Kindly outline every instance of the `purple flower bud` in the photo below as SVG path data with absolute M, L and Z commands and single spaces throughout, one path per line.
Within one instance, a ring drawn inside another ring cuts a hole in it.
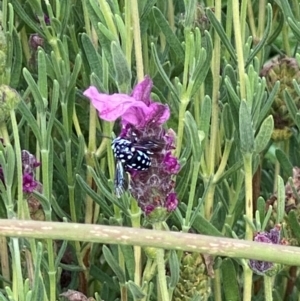
M 168 196 L 167 196 L 165 204 L 165 208 L 166 208 L 168 212 L 172 212 L 172 211 L 176 210 L 176 209 L 178 205 L 178 201 L 177 196 L 175 192 L 170 193 Z
M 165 156 L 163 162 L 165 168 L 168 173 L 172 174 L 176 174 L 178 173 L 180 169 L 180 165 L 178 159 L 176 157 L 172 156 L 170 150 Z
M 31 193 L 35 190 L 38 185 L 38 182 L 35 181 L 33 176 L 31 174 L 25 173 L 23 175 L 23 192 L 30 193 Z
M 254 241 L 271 244 L 281 244 L 280 231 L 280 227 L 281 226 L 277 225 L 275 227 L 268 232 L 259 232 L 255 235 L 254 240 Z M 250 267 L 256 274 L 261 275 L 265 275 L 265 274 L 269 275 L 276 273 L 277 269 L 277 268 L 274 263 L 270 262 L 260 261 L 251 259 L 250 261 L 249 259 L 249 265 Z

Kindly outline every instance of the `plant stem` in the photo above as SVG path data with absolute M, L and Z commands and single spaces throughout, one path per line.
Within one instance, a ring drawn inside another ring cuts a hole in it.
M 235 40 L 237 56 L 238 64 L 238 72 L 240 84 L 240 93 L 241 99 L 246 99 L 245 80 L 244 60 L 243 51 L 243 45 L 241 27 L 240 19 L 239 6 L 239 1 L 237 0 L 232 0 L 233 17 L 234 15 L 233 21 L 235 36 Z
M 161 300 L 164 301 L 169 301 L 169 296 L 167 284 L 166 275 L 165 263 L 164 256 L 164 249 L 160 248 L 158 248 L 156 254 L 156 258 L 158 275 L 158 279 L 159 291 L 161 296 Z M 162 224 L 160 223 L 155 223 L 154 225 L 154 229 L 159 230 L 163 229 L 162 228 Z
M 212 109 L 211 122 L 210 137 L 210 141 L 209 150 L 215 150 L 217 143 L 219 128 L 219 101 L 220 69 L 220 55 L 221 51 L 220 38 L 218 34 L 214 34 L 214 47 L 212 61 L 213 84 L 212 99 Z M 210 218 L 213 210 L 214 193 L 208 198 L 207 198 L 205 206 L 205 216 L 208 220 Z M 214 174 L 215 170 L 215 162 L 216 156 L 215 151 L 210 152 L 208 159 L 208 175 L 210 176 Z M 218 0 L 219 1 L 215 1 L 215 16 L 220 22 L 221 20 L 222 1 Z M 214 192 L 214 189 L 209 191 Z
M 273 299 L 272 293 L 273 281 L 273 277 L 272 277 L 265 275 L 264 276 L 264 286 L 265 300 L 268 301 L 272 301 Z
M 140 32 L 141 34 L 140 27 L 140 23 L 138 5 L 138 0 L 132 0 L 131 3 L 131 10 L 132 22 L 134 38 L 135 60 L 136 59 L 137 78 L 138 82 L 143 80 L 144 76 L 143 58 L 142 53 L 142 48 L 141 39 Z
M 134 246 L 134 252 L 135 266 L 134 281 L 139 287 L 141 284 L 141 263 L 142 265 L 141 256 L 141 247 L 139 246 Z M 132 227 L 136 228 L 140 228 L 140 225 L 141 211 L 137 204 L 136 200 L 133 200 L 132 198 L 131 207 L 131 217 Z

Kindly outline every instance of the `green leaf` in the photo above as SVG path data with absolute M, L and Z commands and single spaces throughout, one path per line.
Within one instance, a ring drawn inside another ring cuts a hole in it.
M 285 187 L 283 179 L 278 175 L 277 178 L 277 210 L 276 223 L 278 224 L 282 222 L 285 214 Z
M 112 209 L 108 206 L 106 201 L 103 195 L 101 195 L 97 194 L 94 190 L 89 187 L 86 182 L 80 175 L 76 175 L 76 180 L 77 178 L 78 183 L 83 191 L 85 191 L 96 203 L 100 205 L 104 213 L 109 216 L 113 215 L 113 213 Z
M 298 241 L 299 243 L 300 241 L 300 225 L 298 219 L 297 214 L 295 210 L 291 210 L 288 215 L 288 219 L 287 220 L 290 227 L 294 235 Z
M 129 278 L 132 279 L 134 278 L 135 262 L 134 257 L 134 253 L 133 246 L 127 245 L 120 245 L 120 248 L 124 257 L 124 259 L 127 271 L 128 271 Z
M 156 47 L 154 43 L 152 43 L 151 46 L 151 53 L 153 57 L 155 64 L 164 82 L 170 90 L 172 95 L 172 98 L 178 102 L 176 103 L 180 103 L 180 99 L 178 93 L 174 87 L 168 76 L 165 71 L 161 63 L 157 53 Z
M 34 260 L 34 276 L 33 278 L 34 280 L 32 292 L 32 300 L 43 300 L 43 294 L 44 294 L 42 282 L 43 280 L 43 278 L 41 278 L 41 272 L 40 268 L 42 259 L 43 251 L 42 244 L 43 243 L 39 242 L 37 244 L 37 251 Z
M 202 101 L 201 110 L 200 122 L 199 129 L 204 132 L 206 138 L 207 136 L 208 138 L 210 127 L 210 122 L 212 110 L 211 100 L 209 96 L 207 94 Z
M 12 62 L 11 73 L 14 76 L 11 76 L 10 82 L 10 86 L 13 88 L 17 88 L 18 85 L 20 80 L 22 65 L 22 54 L 23 52 L 20 39 L 16 30 L 14 29 L 12 33 L 13 53 L 13 58 Z
M 215 16 L 215 14 L 210 10 L 212 9 L 207 9 L 206 12 L 207 16 L 209 19 L 212 25 L 217 32 L 222 42 L 228 51 L 230 55 L 234 62 L 237 62 L 236 52 L 235 49 L 228 38 L 224 30 L 222 25 L 219 22 Z
M 232 120 L 232 116 L 229 105 L 230 104 L 226 103 L 223 108 L 222 113 L 222 121 L 224 129 L 225 135 L 226 140 L 230 140 L 233 139 L 234 129 L 233 123 Z
M 125 56 L 119 44 L 115 42 L 112 42 L 111 49 L 112 56 L 114 68 L 115 68 L 115 80 L 118 87 L 119 92 L 122 93 L 128 93 L 131 86 L 131 72 L 129 67 Z
M 224 235 L 199 213 L 198 213 L 193 224 L 191 225 L 197 232 L 198 233 L 206 235 L 214 236 L 223 237 Z
M 118 262 L 118 258 L 115 258 L 112 253 L 108 247 L 104 245 L 102 249 L 104 258 L 110 267 L 111 267 L 118 279 L 121 284 L 125 284 L 126 280 L 125 274 L 124 273 L 122 269 L 119 265 Z
M 41 114 L 45 114 L 45 105 L 43 97 L 36 82 L 34 80 L 31 74 L 28 70 L 29 69 L 24 68 L 23 70 L 23 74 L 26 81 L 28 85 L 34 99 L 35 105 L 37 109 L 37 111 Z
M 223 284 L 222 286 L 224 291 L 226 301 L 240 301 L 241 299 L 239 286 L 237 281 L 238 277 L 232 260 L 233 259 L 227 258 L 222 261 L 222 263 L 221 267 L 223 278 L 222 276 Z
M 23 100 L 22 99 L 18 106 L 18 110 L 19 110 L 23 118 L 27 121 L 28 125 L 31 129 L 39 143 L 41 146 L 42 140 L 41 133 L 36 120 L 35 118 L 29 109 L 27 105 Z
M 259 51 L 265 46 L 266 42 L 268 39 L 271 31 L 272 25 L 272 7 L 270 3 L 268 3 L 267 8 L 267 20 L 266 25 L 264 28 L 264 32 L 263 36 L 260 41 L 254 48 L 248 58 L 245 64 L 245 69 L 249 65 Z
M 273 132 L 274 124 L 273 116 L 271 115 L 269 115 L 264 121 L 261 126 L 259 131 L 256 137 L 254 142 L 255 144 L 255 152 L 258 153 L 262 152 L 268 144 L 268 143 L 271 138 L 272 132 Z
M 280 164 L 280 166 L 285 174 L 288 176 L 292 176 L 293 172 L 293 166 L 291 162 L 289 160 L 288 156 L 280 149 L 276 149 L 275 153 L 276 157 Z
M 195 161 L 199 162 L 202 154 L 203 146 L 202 141 L 203 141 L 205 137 L 203 132 L 202 131 L 198 131 L 196 122 L 195 121 L 193 117 L 189 111 L 185 111 L 185 123 L 191 137 L 192 149 L 193 156 Z
M 129 289 L 133 297 L 133 300 L 141 300 L 145 297 L 147 296 L 145 294 L 139 286 L 132 281 L 128 281 L 126 284 L 126 285 Z
M 183 47 L 182 47 L 180 42 L 170 27 L 170 26 L 164 15 L 162 13 L 157 7 L 153 7 L 152 12 L 153 10 L 154 17 L 157 24 L 161 30 L 161 32 L 165 35 L 166 39 L 166 41 L 171 48 L 179 59 L 179 62 L 183 63 L 184 61 L 184 56 L 185 56 Z
M 23 5 L 17 0 L 11 0 L 14 10 L 19 16 L 33 31 L 33 32 L 38 33 L 41 37 L 45 38 L 45 36 L 43 32 L 39 26 L 38 27 L 38 23 L 33 21 L 25 11 L 23 8 Z
M 228 101 L 230 108 L 231 113 L 236 130 L 239 131 L 239 114 L 240 100 L 233 87 L 231 81 L 229 77 L 226 77 L 224 81 L 226 88 L 227 95 Z
M 203 83 L 207 75 L 211 65 L 211 61 L 212 57 L 213 49 L 211 37 L 207 31 L 205 31 L 205 40 L 203 37 L 203 41 L 206 42 L 205 45 L 205 50 L 201 51 L 200 50 L 199 56 L 201 57 L 197 58 L 198 63 L 196 67 L 196 72 L 193 72 L 190 80 L 193 85 L 192 88 L 191 92 L 190 97 L 192 97 L 198 92 L 200 87 Z M 202 57 L 205 55 L 205 59 L 204 61 Z
M 290 94 L 286 89 L 284 92 L 284 99 L 291 117 L 296 124 L 298 128 L 299 131 L 300 129 L 300 121 L 298 117 L 297 119 L 298 110 Z
M 170 279 L 169 287 L 173 290 L 176 286 L 179 280 L 180 272 L 180 266 L 177 254 L 175 250 L 171 250 L 170 253 L 169 261 L 170 273 L 171 274 Z
M 259 213 L 259 217 L 261 224 L 264 220 L 265 216 L 265 211 L 266 205 L 265 201 L 263 197 L 258 197 L 256 205 L 257 209 L 257 210 Z M 265 229 L 261 229 L 262 231 Z
M 251 115 L 248 109 L 248 108 L 247 104 L 245 100 L 242 100 L 240 105 L 239 116 L 239 125 L 240 141 L 241 151 L 245 153 L 253 153 L 254 149 L 254 135 L 252 125 Z
M 265 117 L 269 112 L 274 100 L 278 90 L 280 86 L 280 82 L 278 80 L 273 87 L 272 91 L 269 94 L 268 98 L 261 108 L 260 111 L 257 124 L 259 126 L 261 123 L 265 118 Z

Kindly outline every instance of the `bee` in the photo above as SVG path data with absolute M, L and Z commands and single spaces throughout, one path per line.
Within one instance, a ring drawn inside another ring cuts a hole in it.
M 152 151 L 159 149 L 158 145 L 154 142 L 149 140 L 143 140 L 137 141 L 136 135 L 133 133 L 133 138 L 131 142 L 131 140 L 120 137 L 115 138 L 112 142 L 112 148 L 116 162 L 116 169 L 114 182 L 115 188 L 115 192 L 118 198 L 124 192 L 124 188 L 126 184 L 126 181 L 124 176 L 126 171 L 134 170 L 137 171 L 145 171 L 151 167 L 151 155 L 155 153 Z

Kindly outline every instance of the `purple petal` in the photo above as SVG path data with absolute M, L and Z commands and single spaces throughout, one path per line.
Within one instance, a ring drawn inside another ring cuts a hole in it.
M 142 111 L 148 112 L 148 108 L 146 104 L 142 102 L 136 101 L 136 99 L 125 94 L 115 94 L 111 95 L 100 93 L 97 91 L 96 87 L 90 86 L 83 94 L 91 100 L 92 104 L 98 112 L 101 118 L 107 121 L 114 121 L 122 116 L 126 118 L 127 121 L 133 124 L 137 124 L 137 116 L 133 115 L 131 111 L 133 109 L 139 108 Z
M 147 76 L 146 76 L 144 80 L 137 84 L 133 90 L 131 96 L 137 100 L 140 101 L 144 102 L 148 107 L 152 101 L 151 101 L 150 97 L 151 91 L 153 84 L 152 80 Z

